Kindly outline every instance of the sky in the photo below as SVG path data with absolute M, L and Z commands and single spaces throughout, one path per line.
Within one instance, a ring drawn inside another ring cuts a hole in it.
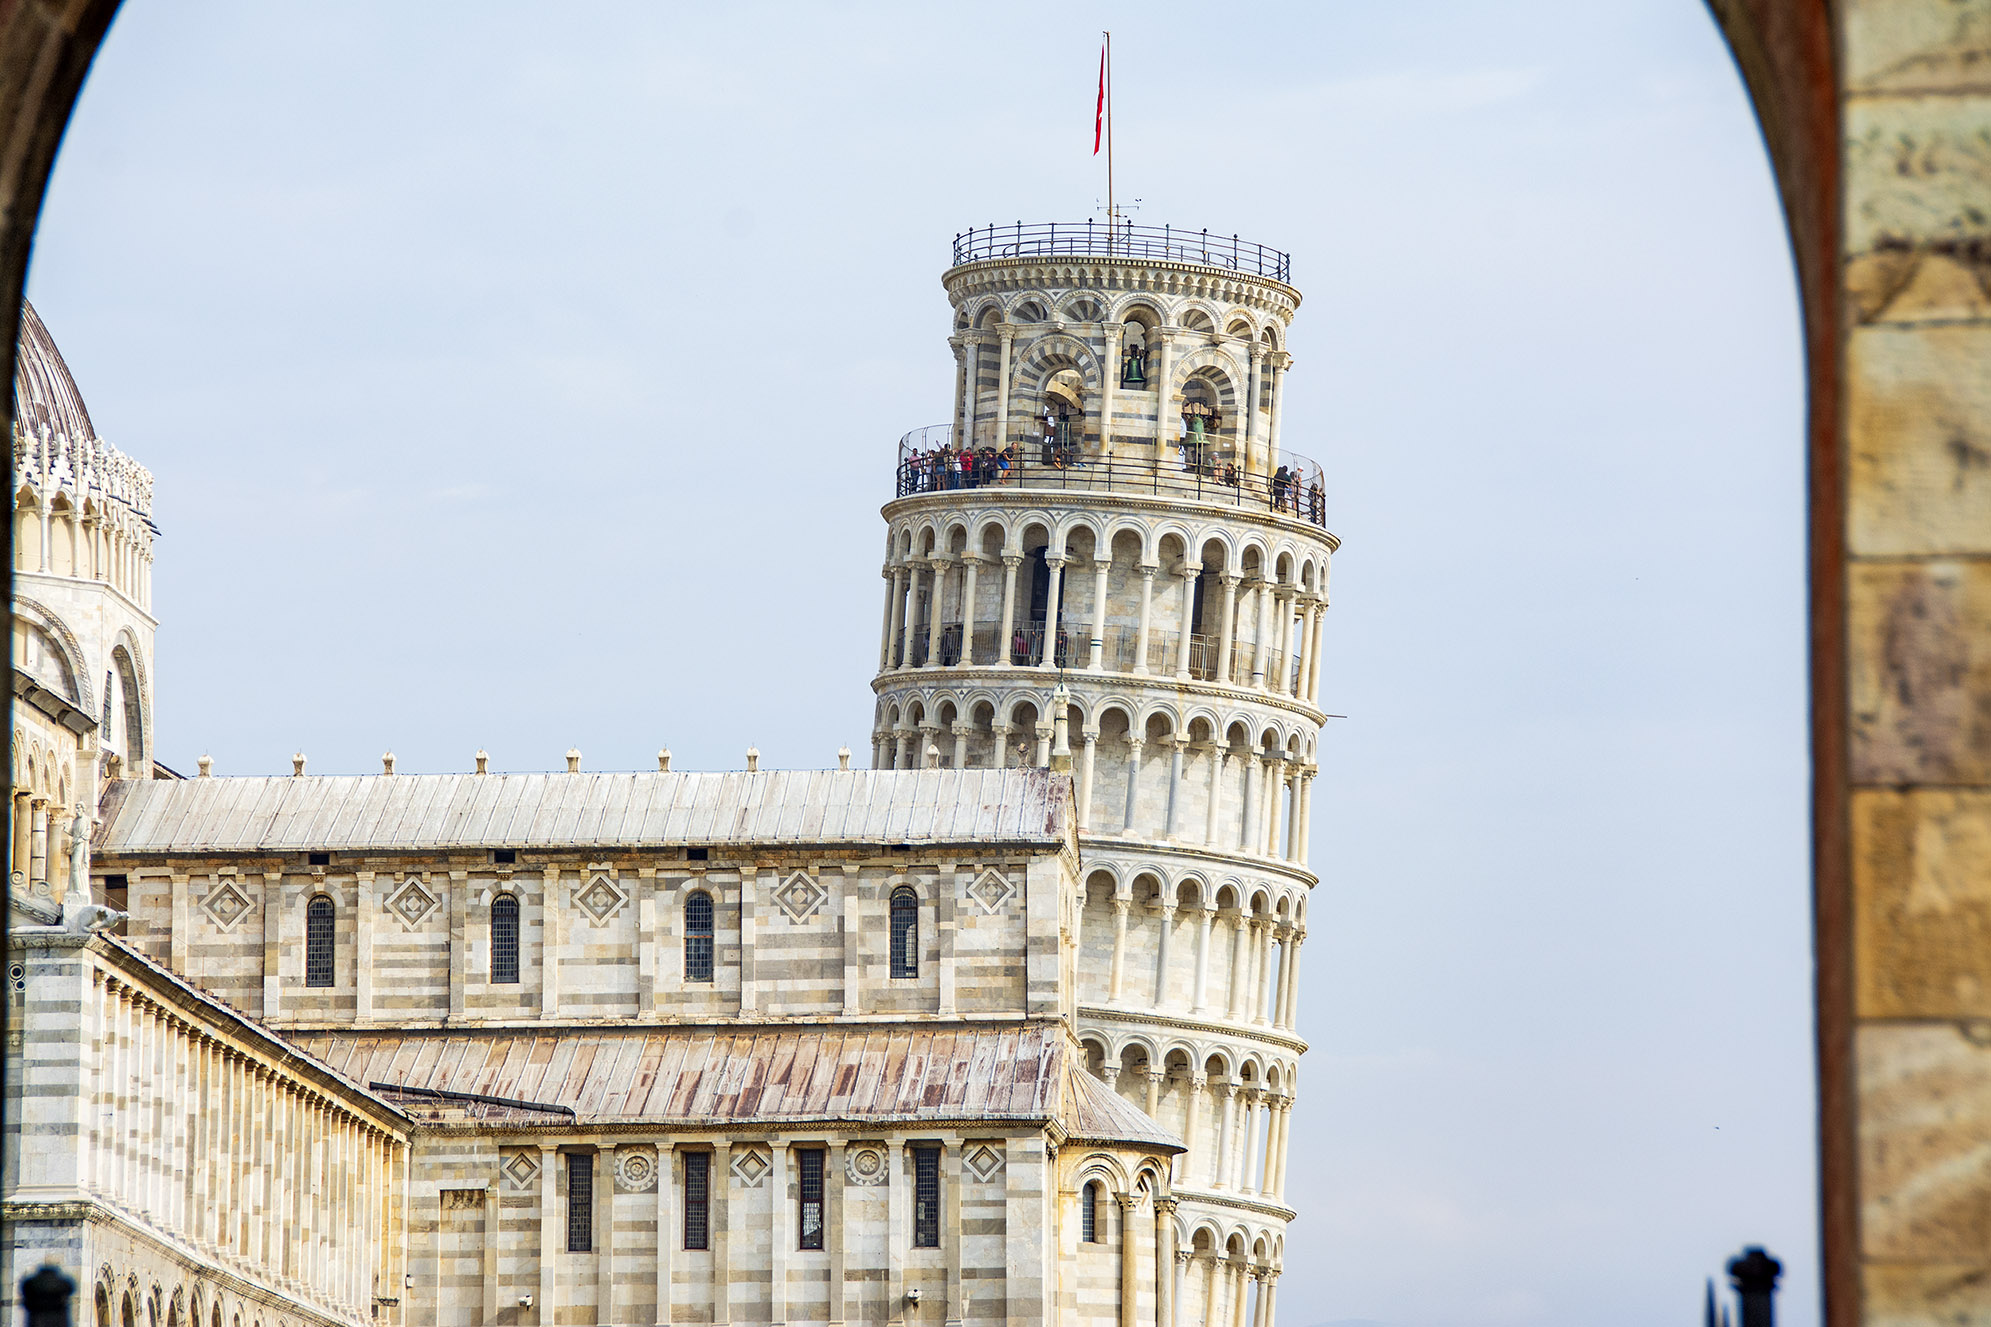
M 1337 554 L 1324 660 L 1325 734 L 1311 848 L 1317 885 L 1301 977 L 1302 1066 L 1288 1189 L 1298 1207 L 1277 1296 L 1281 1327 L 1636 1327 L 1697 1321 L 1704 1279 L 1747 1242 L 1786 1260 L 1785 1321 L 1816 1320 L 1802 562 L 1802 381 L 1794 279 L 1760 139 L 1726 48 L 1695 0 L 927 5 L 126 2 L 85 89 L 53 175 L 29 287 L 102 432 L 156 474 L 157 725 L 162 759 L 185 771 L 207 752 L 219 773 L 286 773 L 299 750 L 315 773 L 468 770 L 481 746 L 496 769 L 649 768 L 665 744 L 681 769 L 830 766 L 841 744 L 866 757 L 894 440 L 951 410 L 944 271 L 953 234 L 975 224 L 1096 217 L 1106 186 L 1089 141 L 1100 28 L 1114 29 L 1117 192 L 1141 222 L 1211 230 L 1290 250 L 1300 307 L 1283 439 L 1326 465 Z

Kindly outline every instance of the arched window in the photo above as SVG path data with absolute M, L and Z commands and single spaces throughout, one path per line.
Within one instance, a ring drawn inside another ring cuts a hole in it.
M 919 974 L 919 898 L 914 890 L 902 887 L 893 892 L 890 902 L 891 977 L 896 978 L 916 978 Z
M 686 898 L 683 909 L 684 927 L 684 980 L 708 983 L 713 980 L 713 902 L 709 892 L 695 891 Z
M 1087 1182 L 1082 1191 L 1080 1214 L 1081 1229 L 1080 1236 L 1082 1242 L 1091 1243 L 1101 1242 L 1098 1225 L 1098 1214 L 1100 1185 L 1097 1181 Z
M 520 911 L 517 896 L 502 893 L 493 902 L 491 908 L 491 981 L 500 984 L 517 984 L 520 980 Z
M 335 908 L 332 900 L 323 894 L 311 899 L 307 909 L 305 954 L 306 982 L 307 987 L 329 987 L 334 985 Z

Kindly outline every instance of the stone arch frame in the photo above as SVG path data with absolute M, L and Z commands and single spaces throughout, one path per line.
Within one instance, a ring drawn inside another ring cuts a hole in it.
M 1058 522 L 1057 514 L 1047 509 L 1031 509 L 1015 515 L 1010 524 L 1011 545 L 1005 549 L 1005 555 L 1027 556 L 1032 551 L 1027 542 L 1033 530 L 1040 529 L 1044 532 L 1046 556 L 1060 555 L 1053 538 Z
M 1053 319 L 1090 325 L 1105 322 L 1108 306 L 1100 291 L 1080 287 L 1071 290 L 1054 300 Z M 1090 315 L 1080 306 L 1088 306 Z
M 1101 1079 L 1103 1073 L 1112 1060 L 1109 1038 L 1097 1028 L 1087 1028 L 1080 1032 L 1076 1038 L 1086 1061 L 1085 1069 L 1096 1079 Z M 1098 1071 L 1093 1070 L 1092 1053 L 1096 1050 L 1098 1054 Z
M 1084 1184 L 1096 1179 L 1105 1182 L 1110 1193 L 1120 1197 L 1132 1193 L 1131 1176 L 1122 1162 L 1109 1152 L 1093 1150 L 1088 1152 L 1075 1163 L 1072 1173 L 1071 1193 L 1081 1192 Z
M 1237 1063 L 1236 1052 L 1228 1045 L 1222 1042 L 1214 1042 L 1201 1047 L 1199 1067 L 1211 1083 L 1237 1085 Z M 1210 1067 L 1213 1062 L 1218 1066 L 1217 1072 L 1212 1075 Z
M 61 651 L 75 681 L 78 708 L 95 718 L 97 714 L 91 689 L 91 666 L 75 634 L 59 616 L 38 600 L 16 593 L 13 598 L 15 613 L 41 629 L 53 640 Z
M 1043 290 L 1032 288 L 1017 293 L 1009 303 L 1005 315 L 1006 321 L 1021 326 L 1041 325 L 1051 321 L 1051 297 Z M 1040 316 L 1032 317 L 1024 316 L 1034 311 Z
M 1196 905 L 1200 910 L 1214 907 L 1215 887 L 1205 872 L 1199 868 L 1181 871 L 1169 883 L 1179 903 L 1181 892 L 1185 887 L 1192 888 L 1196 898 Z
M 1263 578 L 1267 569 L 1273 565 L 1273 544 L 1263 533 L 1251 529 L 1236 541 L 1234 574 L 1241 576 L 1249 575 L 1251 555 L 1257 553 L 1258 575 Z
M 1200 328 L 1191 327 L 1190 320 L 1192 316 L 1200 315 L 1209 321 L 1209 333 L 1222 335 L 1226 322 L 1223 304 L 1199 292 L 1193 291 L 1176 297 L 1172 311 L 1172 325 L 1188 334 L 1195 335 L 1207 334 Z
M 140 766 L 151 761 L 151 723 L 152 715 L 151 694 L 142 650 L 128 628 L 121 628 L 113 639 L 110 655 L 112 669 L 119 669 L 118 661 L 122 657 L 127 676 L 120 679 L 129 689 L 127 700 L 127 725 L 134 729 L 133 749 L 126 753 L 129 766 Z M 138 770 L 133 769 L 129 777 L 143 777 Z
M 1010 417 L 1012 424 L 1020 417 L 1033 417 L 1050 378 L 1065 368 L 1080 372 L 1085 396 L 1084 428 L 1087 437 L 1094 436 L 1098 410 L 1103 391 L 1103 372 L 1095 351 L 1081 339 L 1068 333 L 1053 331 L 1034 338 L 1012 356 L 1010 386 Z
M 987 534 L 993 529 L 998 535 L 998 547 L 994 555 L 1000 557 L 1009 542 L 1008 518 L 1005 513 L 985 510 L 972 513 L 968 518 L 969 534 L 968 549 L 980 555 L 989 555 Z
M 1064 556 L 1070 556 L 1070 536 L 1080 531 L 1084 531 L 1092 536 L 1095 552 L 1103 543 L 1108 522 L 1101 514 L 1081 509 L 1072 509 L 1064 512 L 1057 518 L 1052 537 L 1053 546 Z
M 1097 513 L 1104 518 L 1104 545 L 1110 553 L 1117 548 L 1123 536 L 1132 536 L 1136 544 L 1135 566 L 1153 566 L 1152 550 L 1156 531 L 1149 522 L 1131 513 Z
M 1229 311 L 1221 325 L 1220 330 L 1222 335 L 1246 342 L 1256 342 L 1258 338 L 1259 319 L 1251 310 L 1241 305 L 1234 305 Z M 1242 334 L 1235 330 L 1241 322 L 1244 328 Z
M 1008 320 L 1004 301 L 997 295 L 985 295 L 972 300 L 973 311 L 969 318 L 968 326 L 971 330 L 987 333 L 995 326 Z

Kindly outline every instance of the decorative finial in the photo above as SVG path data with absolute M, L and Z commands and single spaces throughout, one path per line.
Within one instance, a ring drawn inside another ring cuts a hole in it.
M 204 753 L 198 759 L 198 764 L 199 777 L 211 777 L 213 762 L 211 755 Z
M 306 755 L 300 751 L 294 754 L 292 758 L 294 777 L 301 777 L 305 774 L 306 764 Z
M 850 770 L 851 751 L 848 746 L 841 746 L 838 751 L 839 770 Z
M 571 747 L 566 754 L 567 773 L 578 773 L 582 754 L 577 747 Z
M 488 773 L 488 753 L 480 747 L 475 754 L 475 774 L 484 775 Z
M 383 775 L 391 776 L 395 773 L 396 755 L 390 750 L 382 754 Z
M 758 772 L 760 753 L 756 747 L 750 746 L 746 753 L 746 767 L 748 772 Z
M 941 754 L 938 746 L 930 742 L 926 746 L 924 755 L 926 768 L 935 769 L 940 767 Z
M 666 747 L 660 749 L 657 755 L 659 772 L 670 772 L 672 752 Z

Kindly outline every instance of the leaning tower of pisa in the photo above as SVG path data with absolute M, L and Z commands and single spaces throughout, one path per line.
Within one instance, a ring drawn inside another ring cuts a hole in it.
M 1092 1072 L 1189 1143 L 1174 1175 L 1179 1321 L 1270 1324 L 1291 1209 L 1284 1169 L 1303 1043 L 1294 1030 L 1298 956 L 1306 931 L 1310 794 L 1321 722 L 1319 657 L 1329 558 L 1339 542 L 1324 527 L 1322 471 L 1281 439 L 1288 329 L 1299 302 L 1286 254 L 1232 238 L 1159 227 L 1018 224 L 961 234 L 943 281 L 953 310 L 954 417 L 901 439 L 887 548 L 873 759 L 877 767 L 1046 765 L 1069 769 L 1076 784 L 1085 895 L 1078 917 L 1080 1033 Z

